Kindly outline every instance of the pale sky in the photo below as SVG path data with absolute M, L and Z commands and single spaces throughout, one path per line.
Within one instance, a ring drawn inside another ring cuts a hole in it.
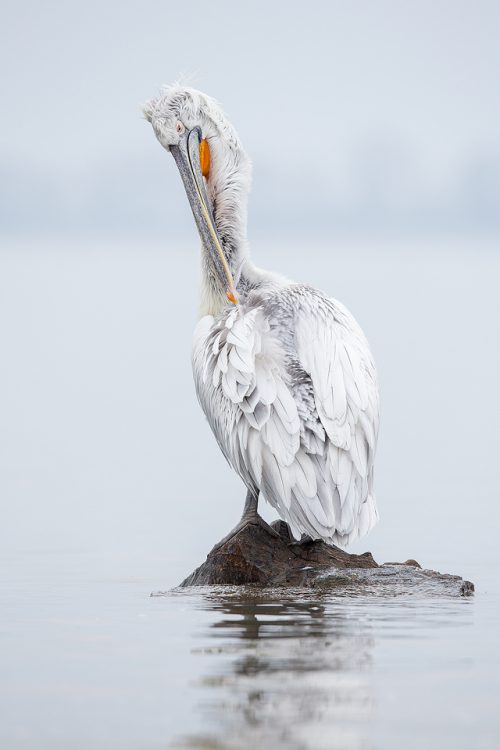
M 254 162 L 254 222 L 265 224 L 302 208 L 305 220 L 321 221 L 313 205 L 351 215 L 384 214 L 404 223 L 410 214 L 461 216 L 460 203 L 477 203 L 473 221 L 489 223 L 500 204 L 500 110 L 498 81 L 500 70 L 500 3 L 492 1 L 398 2 L 394 0 L 302 3 L 160 2 L 151 0 L 128 2 L 12 2 L 3 2 L 0 62 L 3 73 L 0 156 L 2 220 L 11 231 L 22 225 L 105 229 L 135 220 L 138 226 L 160 227 L 167 197 L 178 206 L 183 199 L 175 173 L 140 114 L 140 103 L 156 93 L 160 85 L 186 75 L 190 83 L 217 98 L 237 128 Z

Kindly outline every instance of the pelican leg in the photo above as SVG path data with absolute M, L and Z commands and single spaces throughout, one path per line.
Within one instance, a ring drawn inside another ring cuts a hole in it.
M 258 494 L 248 490 L 242 516 L 236 526 L 221 540 L 213 546 L 212 552 L 223 546 L 245 528 L 249 525 L 258 525 L 273 537 L 279 538 L 279 534 L 258 514 Z

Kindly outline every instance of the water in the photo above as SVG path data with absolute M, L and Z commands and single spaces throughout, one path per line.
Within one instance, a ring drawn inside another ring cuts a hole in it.
M 400 596 L 342 596 L 325 593 L 216 589 L 171 592 L 163 596 L 148 596 L 158 579 L 159 560 L 145 576 L 113 575 L 108 561 L 60 553 L 52 554 L 24 554 L 1 566 L 11 585 L 3 598 L 2 635 L 1 747 L 10 748 L 257 748 L 420 748 L 484 748 L 496 748 L 500 730 L 498 708 L 500 664 L 497 641 L 500 623 L 498 590 L 480 585 L 475 598 Z M 124 570 L 136 567 L 122 563 Z
M 439 243 L 366 247 L 356 244 L 304 253 L 303 243 L 263 247 L 257 261 L 326 288 L 351 306 L 370 337 L 380 368 L 384 412 L 376 475 L 382 523 L 352 551 L 371 550 L 378 562 L 416 557 L 422 564 L 472 579 L 478 588 L 473 598 L 375 591 L 354 597 L 328 593 L 209 589 L 149 595 L 171 589 L 200 563 L 209 548 L 236 521 L 243 499 L 240 484 L 222 460 L 195 402 L 189 370 L 190 336 L 195 317 L 196 257 L 191 249 L 101 242 L 66 246 L 62 243 L 11 243 L 1 252 L 0 495 L 2 510 L 0 574 L 1 596 L 0 746 L 9 750 L 193 748 L 364 748 L 371 750 L 497 748 L 500 742 L 499 586 L 497 453 L 498 449 L 499 302 L 497 284 L 500 260 L 495 244 Z

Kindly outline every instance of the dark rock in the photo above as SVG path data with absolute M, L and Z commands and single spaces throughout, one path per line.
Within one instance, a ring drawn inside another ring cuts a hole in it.
M 403 563 L 388 563 L 380 566 L 369 552 L 357 555 L 319 541 L 292 542 L 287 524 L 281 520 L 271 524 L 280 537 L 274 537 L 260 525 L 248 525 L 229 540 L 209 553 L 205 562 L 181 583 L 181 587 L 204 585 L 253 585 L 279 587 L 322 587 L 334 588 L 348 594 L 356 592 L 371 593 L 376 586 L 377 591 L 399 593 L 426 590 L 437 586 L 437 591 L 467 596 L 475 590 L 473 584 L 456 576 L 449 576 L 422 569 L 413 558 Z
M 408 559 L 402 563 L 396 562 L 388 562 L 383 564 L 388 565 L 405 565 L 413 567 L 420 568 L 422 567 L 416 560 L 412 559 Z

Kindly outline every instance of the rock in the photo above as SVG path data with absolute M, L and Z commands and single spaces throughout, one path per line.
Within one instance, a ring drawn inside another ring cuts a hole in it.
M 360 555 L 350 554 L 335 546 L 331 546 L 319 541 L 312 541 L 298 544 L 292 540 L 287 523 L 277 520 L 272 525 L 279 535 L 278 539 L 260 526 L 249 524 L 228 541 L 208 554 L 206 561 L 181 583 L 181 587 L 205 585 L 253 585 L 279 587 L 310 587 L 333 588 L 349 595 L 356 592 L 369 593 L 375 588 L 386 593 L 397 593 L 421 591 L 469 596 L 474 590 L 473 584 L 456 576 L 443 575 L 434 571 L 423 570 L 417 561 L 410 559 L 403 563 L 387 563 L 380 566 L 369 552 Z

